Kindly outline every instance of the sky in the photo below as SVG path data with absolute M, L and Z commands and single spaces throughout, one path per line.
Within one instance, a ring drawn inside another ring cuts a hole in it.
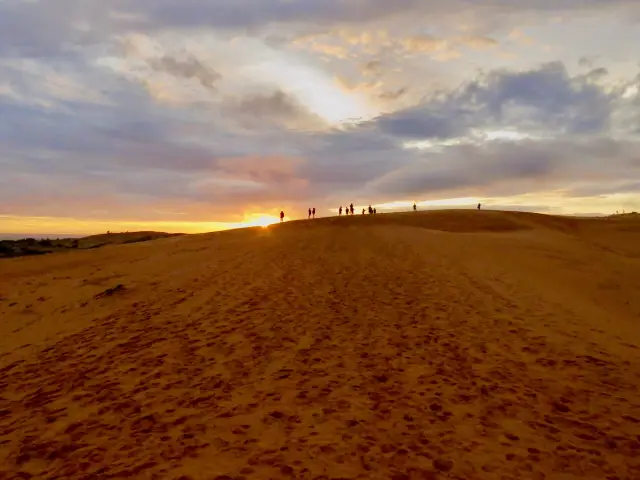
M 191 233 L 267 223 L 283 209 L 288 219 L 306 218 L 308 207 L 316 207 L 319 216 L 332 215 L 340 205 L 376 206 L 380 212 L 409 208 L 415 200 L 422 209 L 470 205 L 561 214 L 607 214 L 640 209 L 640 2 L 633 0 L 322 0 L 0 0 L 0 232 L 76 234 L 131 230 L 156 230 Z

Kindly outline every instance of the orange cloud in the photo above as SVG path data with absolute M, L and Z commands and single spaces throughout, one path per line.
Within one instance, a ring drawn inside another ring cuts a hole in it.
M 345 47 L 337 45 L 325 44 L 316 42 L 310 43 L 310 49 L 316 52 L 320 53 L 341 59 L 345 59 L 348 58 L 349 54 L 348 50 Z
M 514 28 L 508 36 L 509 39 L 528 46 L 532 45 L 535 41 L 533 39 L 525 34 L 520 29 Z
M 448 45 L 446 41 L 429 35 L 418 35 L 406 38 L 403 42 L 405 49 L 411 52 L 418 53 L 420 52 L 425 53 L 431 53 L 444 50 Z
M 362 51 L 372 55 L 376 55 L 383 49 L 392 45 L 393 43 L 390 38 L 388 31 L 384 29 L 374 30 L 355 30 L 357 31 L 343 29 L 332 32 L 332 34 L 350 47 L 357 47 Z
M 489 37 L 481 36 L 474 36 L 472 37 L 467 37 L 460 39 L 460 43 L 466 46 L 473 48 L 477 50 L 486 49 L 495 47 L 499 44 L 496 40 Z
M 443 62 L 455 59 L 461 57 L 462 55 L 459 51 L 455 50 L 447 50 L 438 53 L 432 57 L 435 60 Z

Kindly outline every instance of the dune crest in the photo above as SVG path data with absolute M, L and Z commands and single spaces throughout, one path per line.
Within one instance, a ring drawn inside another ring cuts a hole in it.
M 322 219 L 205 235 L 183 236 L 107 248 L 0 261 L 0 478 L 157 478 L 184 479 L 297 478 L 320 479 L 552 478 L 573 479 L 640 478 L 640 235 L 636 218 L 579 219 L 506 212 L 450 211 Z

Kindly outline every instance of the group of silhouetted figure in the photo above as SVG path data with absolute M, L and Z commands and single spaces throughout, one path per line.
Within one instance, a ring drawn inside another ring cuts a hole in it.
M 343 208 L 342 206 L 339 207 L 338 212 L 339 216 L 342 216 L 344 210 L 345 215 L 354 215 L 354 206 L 352 202 L 349 206 Z M 316 208 L 308 208 L 308 219 L 315 219 L 316 212 Z M 369 205 L 368 210 L 368 214 L 377 214 L 377 209 Z M 284 213 L 282 210 L 280 213 L 280 222 L 284 222 Z M 415 202 L 413 205 L 413 211 L 417 211 L 417 205 Z M 366 214 L 367 211 L 364 207 L 362 210 L 362 215 Z M 476 209 L 480 210 L 482 206 L 479 202 Z
M 344 208 L 344 211 L 345 215 L 354 215 L 354 207 L 352 203 L 350 205 Z M 371 214 L 375 214 L 377 213 L 377 209 L 372 207 L 370 204 L 368 208 L 368 213 Z M 343 208 L 341 205 L 338 209 L 338 213 L 340 217 L 341 216 L 343 212 Z M 362 215 L 365 215 L 367 210 L 364 207 L 362 210 Z

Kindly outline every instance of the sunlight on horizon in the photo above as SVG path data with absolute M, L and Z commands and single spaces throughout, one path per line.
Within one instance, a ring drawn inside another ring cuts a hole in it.
M 432 200 L 415 201 L 416 205 L 419 207 L 443 207 L 468 206 L 475 205 L 481 201 L 475 197 L 458 197 L 460 198 L 455 198 Z M 412 208 L 414 201 L 403 200 L 404 201 L 396 201 L 376 204 L 376 208 L 383 210 L 396 210 L 404 208 L 408 209 Z
M 265 215 L 260 214 L 256 215 L 250 215 L 251 219 L 241 222 L 237 223 L 235 228 L 257 227 L 261 227 L 265 228 L 269 226 L 280 222 L 280 218 L 270 215 Z M 287 217 L 285 217 L 284 221 L 288 221 Z
M 261 227 L 265 228 L 280 222 L 279 217 L 271 213 L 245 213 L 240 221 L 215 222 L 199 221 L 162 221 L 96 220 L 72 218 L 0 215 L 0 237 L 10 235 L 38 236 L 53 238 L 68 236 L 85 236 L 110 232 L 154 231 L 158 232 L 196 234 L 251 227 Z M 494 208 L 519 209 L 529 211 L 563 215 L 584 214 L 606 215 L 625 210 L 629 212 L 640 210 L 640 202 L 635 194 L 614 194 L 601 196 L 598 201 L 586 202 L 582 199 L 570 199 L 563 190 L 503 197 L 464 197 L 430 200 L 415 200 L 419 209 L 471 208 L 481 202 L 488 209 Z M 411 211 L 414 200 L 401 200 L 371 204 L 380 211 Z M 284 217 L 286 221 L 307 219 L 306 209 L 299 211 L 293 210 L 293 215 Z M 323 212 L 333 216 L 337 214 L 336 208 L 318 209 L 318 218 L 323 217 Z M 366 209 L 368 205 L 354 206 L 355 213 L 361 214 L 362 208 Z

